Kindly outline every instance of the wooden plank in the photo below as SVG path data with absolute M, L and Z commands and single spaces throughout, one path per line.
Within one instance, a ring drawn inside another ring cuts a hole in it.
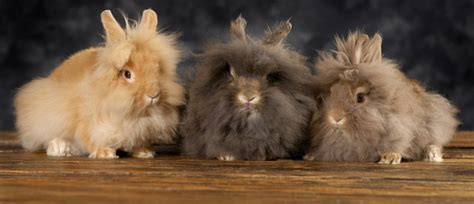
M 394 166 L 386 166 L 369 163 L 316 162 L 284 160 L 274 161 L 245 161 L 225 162 L 210 160 L 196 160 L 178 156 L 162 155 L 154 159 L 142 159 L 126 158 L 109 161 L 88 159 L 84 157 L 71 157 L 63 158 L 47 157 L 44 153 L 6 152 L 0 154 L 0 202 L 28 200 L 49 201 L 59 201 L 82 199 L 101 201 L 118 201 L 124 199 L 128 201 L 207 201 L 217 200 L 226 201 L 279 202 L 328 201 L 333 199 L 344 202 L 349 201 L 371 202 L 394 201 L 400 203 L 410 201 L 469 202 L 474 200 L 474 158 L 465 158 L 465 155 L 474 155 L 474 150 L 466 149 L 455 151 L 448 149 L 445 163 L 409 162 Z
M 6 145 L 8 144 L 13 145 L 17 145 L 19 144 L 19 140 L 16 133 L 14 132 L 0 132 L 0 145 Z
M 458 132 L 447 146 L 447 147 L 464 148 L 473 148 L 474 146 L 474 132 L 472 131 L 460 131 L 462 132 Z
M 316 162 L 296 160 L 256 161 L 241 161 L 227 162 L 212 160 L 198 160 L 176 155 L 176 148 L 172 146 L 157 146 L 159 154 L 155 159 L 138 159 L 127 157 L 116 160 L 92 160 L 85 157 L 49 157 L 42 153 L 32 153 L 22 150 L 14 133 L 0 134 L 0 203 L 34 201 L 41 203 L 60 202 L 76 203 L 155 202 L 171 203 L 182 202 L 231 203 L 340 203 L 474 203 L 474 148 L 465 145 L 461 146 L 454 142 L 465 144 L 471 142 L 472 133 L 458 134 L 450 147 L 445 149 L 445 163 L 431 163 L 422 161 L 408 162 L 393 166 L 386 166 L 372 163 Z

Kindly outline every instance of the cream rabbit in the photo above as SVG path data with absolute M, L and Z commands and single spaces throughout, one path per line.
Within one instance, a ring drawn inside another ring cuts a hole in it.
M 176 127 L 179 121 L 178 107 L 184 103 L 183 89 L 177 82 L 175 70 L 181 54 L 176 46 L 176 36 L 157 32 L 157 15 L 152 9 L 144 10 L 141 21 L 130 26 L 127 19 L 126 29 L 122 29 L 109 10 L 102 11 L 101 17 L 106 39 L 105 46 L 86 49 L 75 54 L 60 65 L 46 78 L 36 79 L 22 87 L 19 91 L 14 102 L 17 118 L 16 124 L 23 147 L 32 151 L 46 149 L 49 156 L 66 156 L 82 154 L 88 154 L 90 158 L 112 159 L 117 158 L 116 150 L 121 149 L 132 153 L 133 157 L 149 158 L 154 156 L 154 151 L 149 147 L 153 143 L 170 143 L 174 141 Z

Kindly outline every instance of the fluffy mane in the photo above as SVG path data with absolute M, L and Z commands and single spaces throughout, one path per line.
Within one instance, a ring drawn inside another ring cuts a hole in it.
M 368 81 L 373 85 L 383 87 L 388 85 L 391 87 L 386 87 L 388 92 L 396 87 L 402 86 L 409 80 L 400 71 L 398 65 L 393 61 L 382 56 L 382 37 L 378 32 L 371 38 L 366 34 L 357 31 L 349 33 L 346 38 L 336 37 L 335 42 L 336 49 L 329 52 L 320 52 L 315 66 L 317 71 L 318 77 L 317 83 L 321 86 L 326 88 L 336 81 L 342 80 L 355 82 L 359 80 Z
M 309 70 L 304 56 L 293 50 L 284 43 L 286 36 L 290 31 L 292 27 L 290 21 L 285 21 L 278 24 L 267 30 L 264 37 L 260 38 L 255 38 L 247 34 L 245 30 L 246 22 L 240 15 L 236 20 L 231 23 L 230 34 L 230 42 L 220 42 L 208 44 L 205 48 L 205 52 L 196 56 L 200 64 L 196 67 L 202 70 L 190 70 L 201 73 L 196 75 L 197 79 L 192 81 L 203 86 L 208 86 L 223 79 L 222 75 L 229 71 L 223 68 L 224 64 L 228 62 L 240 63 L 248 66 L 242 66 L 234 67 L 238 73 L 253 74 L 263 76 L 270 73 L 278 73 L 284 76 L 281 81 L 289 83 L 282 83 L 282 86 L 286 86 L 290 87 L 310 83 L 305 75 L 300 74 Z

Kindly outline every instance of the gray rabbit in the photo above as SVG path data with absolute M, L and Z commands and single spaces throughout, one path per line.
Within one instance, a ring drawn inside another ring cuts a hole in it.
M 301 153 L 301 148 L 308 133 L 308 126 L 313 110 L 316 106 L 311 87 L 311 75 L 303 56 L 285 46 L 283 42 L 292 27 L 288 21 L 278 24 L 268 31 L 263 39 L 253 39 L 245 32 L 246 20 L 240 16 L 230 24 L 231 41 L 226 43 L 214 43 L 207 47 L 204 53 L 198 56 L 199 63 L 195 69 L 195 79 L 190 83 L 189 99 L 182 131 L 183 137 L 182 146 L 184 155 L 224 160 L 268 160 L 291 157 Z

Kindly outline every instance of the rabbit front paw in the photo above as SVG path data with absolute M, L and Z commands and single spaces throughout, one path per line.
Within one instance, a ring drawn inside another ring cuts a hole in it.
M 46 152 L 48 156 L 67 156 L 78 155 L 79 153 L 77 149 L 73 147 L 73 145 L 69 142 L 61 138 L 57 138 L 52 140 L 48 143 L 48 146 Z
M 307 154 L 303 156 L 303 160 L 309 161 L 313 161 L 317 158 L 313 155 L 308 153 L 309 154 Z
M 432 162 L 442 162 L 443 160 L 442 149 L 439 147 L 435 145 L 430 145 L 427 150 L 426 154 L 426 158 L 425 160 Z
M 233 156 L 228 154 L 221 154 L 223 155 L 219 155 L 217 158 L 218 160 L 227 161 L 233 161 L 237 159 Z
M 392 152 L 388 152 L 390 153 L 384 153 L 381 157 L 380 161 L 377 163 L 382 164 L 400 164 L 402 157 L 400 153 Z
M 148 148 L 141 148 L 134 150 L 132 154 L 133 157 L 138 158 L 154 158 L 155 154 L 155 151 L 152 150 Z
M 89 158 L 96 159 L 115 159 L 119 158 L 116 154 L 116 149 L 110 148 L 102 147 L 96 149 L 89 154 Z

